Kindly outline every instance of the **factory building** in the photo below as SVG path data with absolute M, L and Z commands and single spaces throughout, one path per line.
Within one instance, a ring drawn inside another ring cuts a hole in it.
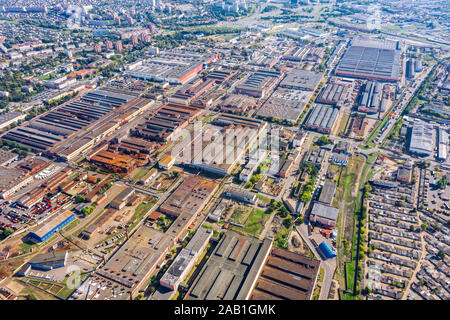
M 294 69 L 288 73 L 284 79 L 280 83 L 280 87 L 290 89 L 311 91 L 315 91 L 317 87 L 322 79 L 323 74 L 318 72 L 304 70 L 298 69 Z
M 338 76 L 384 81 L 389 81 L 394 82 L 399 81 L 401 77 L 400 72 L 400 43 L 395 41 L 363 38 L 354 38 L 350 46 L 344 54 L 334 73 Z
M 440 128 L 439 127 L 437 136 L 438 144 L 438 151 L 437 160 L 442 162 L 446 161 L 448 152 L 447 146 L 448 148 L 448 134 L 444 129 Z
M 142 62 L 135 67 L 130 68 L 125 74 L 132 77 L 145 80 L 164 82 L 168 82 L 172 84 L 182 84 L 187 82 L 193 78 L 210 63 L 220 58 L 220 55 L 202 54 L 197 52 L 186 50 L 174 49 L 160 52 L 159 55 Z
M 197 176 L 190 176 L 185 178 L 185 179 L 160 207 L 159 211 L 177 217 L 185 212 L 194 215 L 201 211 L 203 207 L 218 187 L 218 183 L 211 180 L 204 179 Z
M 132 118 L 122 119 L 123 115 L 130 115 L 135 116 L 150 107 L 153 102 L 144 98 L 140 98 L 137 94 L 120 89 L 106 87 L 87 93 L 47 112 L 40 116 L 33 119 L 28 123 L 8 131 L 4 138 L 28 146 L 35 152 L 43 152 L 51 156 L 65 160 L 70 161 L 77 156 L 80 156 L 101 140 L 119 127 L 122 120 L 128 120 Z
M 304 127 L 307 129 L 314 130 L 326 134 L 330 134 L 336 120 L 339 110 L 335 108 L 325 105 L 321 105 L 317 104 L 312 107 L 307 119 L 304 123 Z
M 170 141 L 172 137 L 176 135 L 179 131 L 187 126 L 189 122 L 201 114 L 201 109 L 189 106 L 170 103 L 161 107 L 153 114 L 151 114 L 145 118 L 145 122 L 139 125 L 134 129 L 130 131 L 132 135 L 152 141 L 165 142 Z
M 127 155 L 123 155 L 103 150 L 93 155 L 95 156 L 90 157 L 90 162 L 91 162 L 108 170 L 115 173 L 127 173 L 131 171 L 135 167 L 136 163 L 135 159 Z
M 75 214 L 69 211 L 65 211 L 57 214 L 44 224 L 39 227 L 34 231 L 29 233 L 29 237 L 31 241 L 38 242 L 44 242 L 50 237 L 57 231 L 62 229 L 72 221 L 75 219 Z
M 190 289 L 186 295 L 186 300 L 244 300 L 248 298 L 254 287 L 268 257 L 272 246 L 272 241 L 266 238 L 262 241 L 252 237 L 247 237 L 233 231 L 228 231 L 221 239 L 214 251 L 201 270 Z
M 245 82 L 236 86 L 235 89 L 236 93 L 246 94 L 258 98 L 262 98 L 266 96 L 266 94 L 272 90 L 282 75 L 282 73 L 277 71 L 261 70 L 249 76 Z
M 336 83 L 330 83 L 325 86 L 321 91 L 316 100 L 317 102 L 325 104 L 335 105 L 339 106 L 342 105 L 344 100 L 346 96 L 347 90 L 346 86 Z
M 28 184 L 33 180 L 33 176 L 26 176 L 24 172 L 20 170 L 13 168 L 6 168 L 0 167 L 0 198 L 5 199 L 9 198 L 13 194 L 24 186 Z
M 212 120 L 211 124 L 204 125 L 201 132 L 196 132 L 188 139 L 184 139 L 176 148 L 176 153 L 177 162 L 182 163 L 187 166 L 221 176 L 229 174 L 239 161 L 243 160 L 244 156 L 248 151 L 257 141 L 259 136 L 261 137 L 267 126 L 266 122 L 256 119 L 228 114 L 221 114 Z
M 182 249 L 168 269 L 164 274 L 160 280 L 160 284 L 170 290 L 177 290 L 178 286 L 186 277 L 206 247 L 213 233 L 212 230 L 200 227 L 193 237 L 189 242 L 186 247 Z
M 153 168 L 139 180 L 139 184 L 145 185 L 149 183 L 151 180 L 155 178 L 158 173 L 158 170 L 155 168 Z
M 414 122 L 410 130 L 409 135 L 408 151 L 413 154 L 420 156 L 430 156 L 433 152 L 433 135 L 432 133 L 433 129 L 431 125 L 424 123 Z
M 273 247 L 265 263 L 253 289 L 249 294 L 248 299 L 251 300 L 311 300 L 319 273 L 320 261 L 307 257 L 303 255 L 279 248 Z
M 322 226 L 326 228 L 330 228 L 331 229 L 335 227 L 335 226 L 339 211 L 339 209 L 319 202 L 315 202 L 311 211 L 310 216 L 310 222 L 317 223 Z
M 370 114 L 376 114 L 379 110 L 381 105 L 382 87 L 381 83 L 372 81 L 368 81 L 365 85 L 360 96 L 360 99 L 358 107 L 358 111 L 363 112 Z
M 255 204 L 256 202 L 256 194 L 245 190 L 243 189 L 232 188 L 224 192 L 224 196 L 228 197 L 234 200 L 251 204 Z
M 126 202 L 133 194 L 134 196 L 135 191 L 132 187 L 128 187 L 123 190 L 113 199 L 109 205 L 112 208 L 119 210 L 123 208 L 126 204 Z

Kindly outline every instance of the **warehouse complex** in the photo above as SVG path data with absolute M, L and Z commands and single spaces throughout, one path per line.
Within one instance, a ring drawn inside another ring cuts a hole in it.
M 433 152 L 433 128 L 431 125 L 424 123 L 414 122 L 410 130 L 409 136 L 408 151 L 414 154 L 421 156 L 430 156 Z
M 222 238 L 212 254 L 200 272 L 199 276 L 195 279 L 192 287 L 188 292 L 186 296 L 186 300 L 242 300 L 247 299 L 260 273 L 272 247 L 272 241 L 268 239 L 261 240 L 251 237 L 247 237 L 233 231 L 228 231 Z
M 359 38 L 355 38 L 337 66 L 335 73 L 339 76 L 359 78 L 384 81 L 399 81 L 401 77 L 400 70 L 400 43 L 387 40 L 380 40 Z
M 320 261 L 292 252 L 274 247 L 272 247 L 271 251 L 253 290 L 249 296 L 249 300 L 310 300 L 316 283 L 319 271 Z
M 381 83 L 372 81 L 368 81 L 364 86 L 364 88 L 362 91 L 358 107 L 358 111 L 363 112 L 370 114 L 375 114 L 379 112 L 385 110 L 380 110 L 381 105 L 382 87 Z
M 267 123 L 263 121 L 251 118 L 238 116 L 230 114 L 219 114 L 211 123 L 204 125 L 201 132 L 196 132 L 187 139 L 184 139 L 177 147 L 174 154 L 177 158 L 177 162 L 182 163 L 187 166 L 222 176 L 230 173 L 238 161 L 242 160 L 249 148 L 256 142 L 258 137 L 264 132 L 267 127 Z
M 135 129 L 131 130 L 131 134 L 148 140 L 162 142 L 170 141 L 173 136 L 187 125 L 190 121 L 201 113 L 201 109 L 189 106 L 170 103 L 161 107 L 157 110 L 146 117 L 146 121 L 143 123 L 138 125 Z
M 237 85 L 235 89 L 237 93 L 247 94 L 247 95 L 259 98 L 265 97 L 267 93 L 271 91 L 275 86 L 282 75 L 282 73 L 277 71 L 264 70 L 260 70 L 250 75 L 244 83 Z
M 288 73 L 284 79 L 280 82 L 280 86 L 283 88 L 300 90 L 313 91 L 316 89 L 322 79 L 322 73 L 317 72 L 298 69 L 294 69 Z
M 29 123 L 10 130 L 3 138 L 14 141 L 27 146 L 36 152 L 40 152 L 69 161 L 87 151 L 100 139 L 110 134 L 120 126 L 121 121 L 128 120 L 147 109 L 153 102 L 139 97 L 135 94 L 124 90 L 109 88 L 103 88 L 88 93 L 48 112 L 34 119 Z
M 304 123 L 304 127 L 308 129 L 317 131 L 323 133 L 330 134 L 333 127 L 337 117 L 339 110 L 336 108 L 331 107 L 327 105 L 316 104 L 312 107 L 307 119 Z
M 342 106 L 347 94 L 347 87 L 342 84 L 334 83 L 330 83 L 324 87 L 318 96 L 316 100 L 316 101 L 320 103 L 333 105 Z
M 291 123 L 296 123 L 312 96 L 313 92 L 311 91 L 288 89 L 278 88 L 256 113 L 257 116 L 262 117 L 272 118 L 285 120 Z
M 92 278 L 92 281 L 98 283 L 98 288 L 92 292 L 92 299 L 100 300 L 105 299 L 126 299 L 131 295 L 135 295 L 141 286 L 150 276 L 157 267 L 161 267 L 164 259 L 167 254 L 192 223 L 197 214 L 201 211 L 213 195 L 219 184 L 210 180 L 195 176 L 191 176 L 186 178 L 159 208 L 160 212 L 176 217 L 175 221 L 169 227 L 165 233 L 158 231 L 146 223 L 139 227 L 125 243 L 96 273 Z M 124 198 L 134 189 L 124 189 Z M 198 249 L 193 241 L 191 250 Z M 98 289 L 104 287 L 103 291 Z
M 166 81 L 172 84 L 182 84 L 188 81 L 197 75 L 205 66 L 219 58 L 219 55 L 213 54 L 206 54 L 185 50 L 171 49 L 173 50 L 161 51 L 157 57 L 153 57 L 134 66 L 127 71 L 126 75 L 140 79 L 147 80 L 159 81 L 161 82 Z

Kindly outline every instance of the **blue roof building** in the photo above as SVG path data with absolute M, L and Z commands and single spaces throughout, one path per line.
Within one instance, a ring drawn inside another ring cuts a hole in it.
M 322 253 L 323 253 L 327 260 L 328 259 L 336 257 L 336 253 L 330 248 L 326 242 L 322 242 L 318 247 Z
M 50 237 L 57 231 L 63 228 L 76 218 L 73 212 L 66 211 L 62 213 L 55 216 L 51 218 L 51 220 L 45 223 L 39 228 L 33 232 L 29 232 L 29 236 L 33 241 L 40 242 L 44 242 Z

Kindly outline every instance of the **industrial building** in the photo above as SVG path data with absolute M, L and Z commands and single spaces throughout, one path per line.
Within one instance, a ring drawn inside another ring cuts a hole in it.
M 187 166 L 221 176 L 229 174 L 239 161 L 243 160 L 244 155 L 248 152 L 249 148 L 253 146 L 266 129 L 268 123 L 256 119 L 229 114 L 220 114 L 214 118 L 211 124 L 207 124 L 203 126 L 201 131 L 196 131 L 189 137 L 178 144 L 172 153 L 176 156 L 178 163 L 182 163 Z
M 136 164 L 136 160 L 128 155 L 123 155 L 111 152 L 104 150 L 97 153 L 91 157 L 90 157 L 89 161 L 101 167 L 102 167 L 111 172 L 118 173 L 128 173 L 135 168 Z
M 422 123 L 416 121 L 413 124 L 409 131 L 410 131 L 408 137 L 409 137 L 408 150 L 411 153 L 420 156 L 430 156 L 433 152 L 433 133 L 432 135 L 433 128 L 430 124 Z
M 145 185 L 149 183 L 153 178 L 155 178 L 158 173 L 158 170 L 156 168 L 152 168 L 149 172 L 142 177 L 139 181 L 140 184 Z
M 168 101 L 171 102 L 185 105 L 189 105 L 193 100 L 198 98 L 213 87 L 217 81 L 213 79 L 208 79 L 205 81 L 199 78 L 195 78 L 185 84 L 176 92 L 168 98 Z
M 51 217 L 49 221 L 44 224 L 40 225 L 37 229 L 29 233 L 28 236 L 31 241 L 38 242 L 43 242 L 53 235 L 57 231 L 62 229 L 72 221 L 75 219 L 75 215 L 70 211 L 63 211 L 65 212 L 58 213 L 54 216 Z
M 195 280 L 191 288 L 186 295 L 186 300 L 244 300 L 248 298 L 259 276 L 272 247 L 272 241 L 268 239 L 261 240 L 251 237 L 247 237 L 233 231 L 228 231 L 224 235 Z
M 335 194 L 336 188 L 336 183 L 331 181 L 325 181 L 324 186 L 323 184 L 322 188 L 318 201 L 322 203 L 327 205 L 331 205 L 333 199 Z
M 163 158 L 158 161 L 158 165 L 160 169 L 168 170 L 175 164 L 175 160 L 177 160 L 169 154 L 168 154 L 163 157 Z
M 347 166 L 348 161 L 349 157 L 347 154 L 333 152 L 330 156 L 329 158 L 329 162 L 340 166 Z
M 448 152 L 447 146 L 448 148 L 448 134 L 444 129 L 440 128 L 439 127 L 437 136 L 438 144 L 438 151 L 437 160 L 440 161 L 446 161 Z
M 294 69 L 289 72 L 286 76 L 280 83 L 280 87 L 290 89 L 310 91 L 315 91 L 321 80 L 322 80 L 323 74 L 318 72 L 298 69 Z
M 119 210 L 123 208 L 126 204 L 126 201 L 135 193 L 135 189 L 131 187 L 128 187 L 124 189 L 111 201 L 112 202 L 108 205 L 112 208 Z
M 26 115 L 20 112 L 14 112 L 16 111 L 12 112 L 9 112 L 4 114 L 0 114 L 0 130 L 2 130 L 6 128 L 10 125 L 20 120 L 24 119 Z
M 331 107 L 327 105 L 323 105 L 315 104 L 311 109 L 309 113 L 308 117 L 304 123 L 304 127 L 307 129 L 314 130 L 326 134 L 330 134 L 336 120 L 339 110 L 336 108 Z
M 375 114 L 379 112 L 381 105 L 382 100 L 382 87 L 381 83 L 373 81 L 367 81 L 364 87 L 361 92 L 359 101 L 358 106 L 358 111 L 363 112 L 370 114 Z
M 34 178 L 31 176 L 26 176 L 24 172 L 20 170 L 13 168 L 6 168 L 0 167 L 0 198 L 5 199 L 9 198 L 13 194 L 24 186 L 31 182 Z
M 314 62 L 318 62 L 322 60 L 324 56 L 325 52 L 324 48 L 308 46 L 297 46 L 285 54 L 281 59 L 294 62 L 301 62 L 305 61 Z M 292 32 L 288 34 L 292 37 Z
M 142 225 L 114 254 L 105 265 L 98 269 L 95 275 L 90 279 L 94 282 L 98 283 L 98 287 L 92 287 L 92 292 L 87 293 L 88 299 L 97 300 L 109 299 L 114 300 L 125 300 L 136 294 L 141 287 L 158 267 L 162 267 L 166 255 L 193 222 L 198 213 L 202 210 L 218 186 L 218 183 L 195 176 L 191 176 L 185 179 L 160 207 L 159 211 L 176 217 L 175 221 L 171 224 L 168 230 L 164 233 L 156 230 L 147 224 Z
M 27 146 L 36 152 L 43 152 L 55 157 L 68 161 L 85 153 L 103 138 L 110 134 L 119 127 L 122 121 L 128 121 L 151 106 L 153 101 L 138 97 L 138 94 L 119 89 L 105 87 L 85 94 L 47 112 L 33 119 L 28 123 L 8 131 L 4 138 Z
M 139 157 L 143 155 L 147 155 L 152 153 L 157 147 L 157 143 L 149 141 L 142 139 L 130 137 L 131 138 L 126 138 L 119 141 L 112 143 L 108 146 L 108 151 L 117 152 L 130 155 Z
M 138 125 L 135 129 L 131 130 L 132 135 L 153 141 L 163 142 L 170 141 L 173 136 L 182 129 L 187 126 L 188 123 L 200 114 L 202 110 L 198 108 L 179 104 L 170 103 L 163 106 L 145 118 L 145 122 Z
M 160 207 L 158 211 L 177 217 L 185 213 L 192 215 L 195 215 L 201 211 L 218 187 L 218 183 L 214 181 L 205 179 L 197 176 L 188 176 L 166 200 Z
M 320 261 L 292 252 L 274 247 L 272 247 L 271 251 L 265 263 L 253 289 L 249 295 L 249 300 L 310 300 L 313 294 L 319 271 Z
M 278 81 L 281 77 L 282 73 L 277 71 L 259 70 L 248 77 L 244 83 L 240 84 L 235 87 L 235 92 L 245 94 L 258 98 L 262 98 L 273 89 Z
M 372 80 L 387 81 L 399 81 L 401 77 L 400 72 L 400 43 L 388 40 L 371 39 L 361 38 L 354 38 L 350 46 L 344 54 L 336 68 L 335 75 L 346 77 L 360 78 Z
M 161 51 L 158 55 L 134 65 L 127 70 L 125 74 L 132 77 L 145 80 L 162 82 L 166 81 L 172 84 L 181 84 L 185 83 L 194 77 L 210 63 L 220 58 L 220 56 L 216 54 L 200 53 L 187 50 L 174 49 L 166 51 Z
M 225 196 L 234 200 L 251 204 L 255 204 L 256 202 L 256 194 L 243 189 L 232 188 L 224 192 L 224 196 Z
M 79 237 L 85 239 L 89 239 L 105 226 L 111 219 L 116 213 L 117 211 L 113 209 L 107 209 L 92 223 L 85 229 L 80 233 Z
M 261 108 L 257 111 L 256 116 L 285 120 L 291 123 L 295 124 L 298 120 L 301 114 L 312 97 L 313 92 L 311 91 L 278 88 L 264 103 Z
M 144 224 L 136 230 L 133 234 L 114 254 L 104 265 L 100 267 L 92 277 L 88 280 L 91 284 L 86 295 L 88 300 L 127 300 L 136 293 L 140 287 L 150 276 L 157 266 L 162 266 L 162 261 L 169 250 L 174 244 L 173 237 L 169 234 L 165 234 L 150 227 Z
M 344 102 L 347 95 L 347 88 L 345 85 L 337 83 L 329 83 L 323 88 L 318 96 L 317 95 L 316 101 L 320 103 L 334 105 L 338 106 L 342 106 Z
M 18 159 L 18 154 L 10 152 L 10 151 L 2 149 L 0 149 L 0 166 L 6 166 L 14 161 Z
M 69 251 L 64 250 L 60 251 L 53 251 L 46 253 L 37 255 L 30 260 L 29 263 L 33 269 L 41 270 L 46 271 L 53 269 L 58 268 L 65 266 L 67 260 L 68 252 Z
M 339 209 L 319 202 L 315 202 L 311 211 L 310 216 L 310 222 L 317 223 L 322 226 L 326 228 L 334 228 L 335 226 L 339 211 Z
M 365 137 L 365 132 L 368 124 L 369 124 L 368 120 L 364 117 L 360 116 L 355 116 L 357 117 L 352 117 L 350 123 L 349 128 L 351 128 L 351 129 L 355 135 L 361 137 Z
M 303 162 L 316 166 L 318 168 L 320 168 L 322 163 L 324 159 L 325 154 L 325 150 L 321 148 L 322 149 L 316 150 L 318 149 L 311 149 L 306 152 L 303 158 Z
M 56 268 L 60 268 L 65 266 L 67 261 L 68 251 L 63 250 L 61 251 L 51 251 L 47 253 L 39 254 L 32 258 L 29 262 L 25 264 L 16 272 L 15 276 L 28 276 L 31 270 L 48 271 Z
M 186 277 L 206 247 L 213 233 L 212 230 L 200 227 L 184 249 L 182 249 L 168 269 L 164 274 L 160 280 L 161 285 L 171 290 L 177 290 L 178 286 Z
M 245 113 L 255 106 L 257 102 L 257 99 L 243 94 L 230 94 L 220 105 L 220 109 L 222 112 L 226 112 Z

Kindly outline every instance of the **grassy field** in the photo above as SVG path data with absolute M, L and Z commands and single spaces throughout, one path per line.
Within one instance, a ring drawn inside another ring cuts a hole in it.
M 234 218 L 233 221 L 241 221 L 239 223 L 244 225 L 244 227 L 232 226 L 231 228 L 242 233 L 256 237 L 260 235 L 263 230 L 266 223 L 270 215 L 263 210 L 254 208 L 247 214 L 247 212 L 235 210 L 233 214 Z
M 358 193 L 354 189 L 357 185 L 357 181 L 359 174 L 363 169 L 366 158 L 353 156 L 350 160 L 347 167 L 343 169 L 341 175 L 333 203 L 340 207 L 340 210 L 337 223 L 338 229 L 339 230 L 337 238 L 338 258 L 338 272 L 341 276 L 341 284 L 345 280 L 343 272 L 344 270 L 344 261 L 351 261 L 353 257 L 353 244 L 355 240 L 355 225 L 356 221 L 355 217 L 356 199 Z M 346 270 L 351 274 L 351 270 Z M 347 283 L 350 288 L 351 283 Z M 349 267 L 350 263 L 346 266 Z
M 134 177 L 133 176 L 132 183 L 136 183 L 150 171 L 150 169 L 148 168 L 145 168 L 141 169 Z
M 143 219 L 144 215 L 148 213 L 148 212 L 154 205 L 157 201 L 157 198 L 151 197 L 147 197 L 145 201 L 148 201 L 145 205 L 144 201 L 136 207 L 134 215 L 130 218 L 129 223 L 128 231 L 129 231 L 133 230 L 136 225 Z

